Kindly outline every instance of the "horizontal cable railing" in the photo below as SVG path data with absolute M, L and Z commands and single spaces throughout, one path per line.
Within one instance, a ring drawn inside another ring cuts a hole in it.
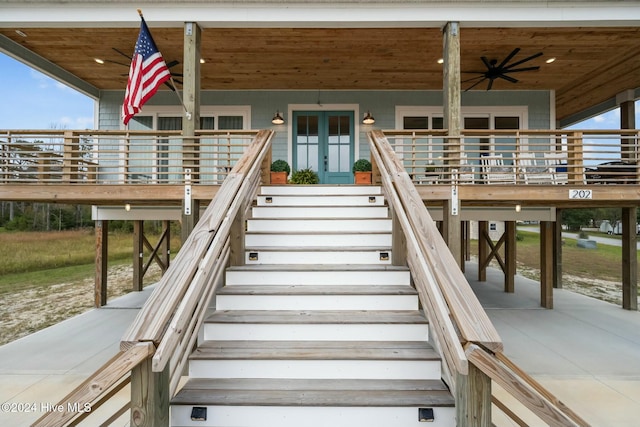
M 256 134 L 256 131 L 220 131 L 198 130 L 194 137 L 184 137 L 180 131 L 13 131 L 0 131 L 0 184 L 12 183 L 125 184 L 183 184 L 187 178 L 194 184 L 220 185 Z
M 457 383 L 457 377 L 468 375 L 469 364 L 472 364 L 493 381 L 499 384 L 512 396 L 528 408 L 537 416 L 551 426 L 590 426 L 503 355 L 502 343 L 493 325 L 480 304 L 429 214 L 407 171 L 406 166 L 382 131 L 373 131 L 368 134 L 373 162 L 379 172 L 385 195 L 402 232 L 407 255 L 407 262 L 422 305 L 428 318 L 433 338 L 443 357 L 443 374 L 454 395 L 466 394 L 458 389 L 464 386 Z M 470 400 L 479 400 L 480 396 L 473 396 L 474 390 L 466 390 Z M 506 411 L 506 415 L 517 421 L 517 416 Z M 495 399 L 497 408 L 505 407 L 499 400 Z M 462 404 L 457 398 L 456 405 Z M 459 421 L 459 425 L 464 425 L 464 421 Z
M 531 184 L 544 185 L 635 184 L 639 183 L 639 152 L 640 132 L 636 130 L 463 130 L 459 136 L 447 136 L 445 130 L 419 131 L 407 131 L 389 130 L 384 133 L 415 184 L 449 184 L 455 173 L 458 184 Z
M 270 162 L 272 131 L 260 131 L 234 166 L 169 268 L 160 280 L 121 341 L 121 351 L 55 406 L 63 410 L 48 412 L 34 423 L 35 427 L 75 425 L 88 414 L 93 414 L 98 407 L 112 398 L 115 391 L 130 383 L 131 401 L 116 410 L 111 420 L 130 410 L 132 419 L 146 419 L 164 408 L 167 416 L 169 400 L 175 393 L 189 355 L 194 345 L 216 287 L 220 285 L 223 274 L 237 241 L 237 224 L 245 225 L 241 219 L 254 199 L 260 183 L 264 181 Z M 75 401 L 89 404 L 90 409 L 81 413 L 72 410 Z M 154 396 L 161 396 L 162 402 L 154 401 Z M 166 377 L 166 385 L 158 378 Z

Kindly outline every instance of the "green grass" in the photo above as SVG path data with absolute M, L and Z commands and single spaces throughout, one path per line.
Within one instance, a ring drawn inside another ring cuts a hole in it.
M 622 252 L 622 247 L 598 244 L 596 249 L 577 248 L 577 241 L 573 239 L 563 238 L 562 257 L 562 268 L 563 274 L 569 274 L 584 277 L 588 277 L 614 281 L 620 281 L 622 277 L 622 268 L 621 264 Z M 531 268 L 540 268 L 540 237 L 537 233 L 518 230 L 517 234 L 520 240 L 516 243 L 517 262 Z
M 0 295 L 62 283 L 94 277 L 95 271 L 95 235 L 92 230 L 74 230 L 58 232 L 30 232 L 0 233 Z M 123 233 L 109 234 L 108 249 L 109 266 L 131 263 L 133 247 L 132 235 Z M 179 245 L 179 237 L 174 235 L 171 244 L 173 253 L 177 253 Z M 152 242 L 158 241 L 156 236 L 147 237 Z

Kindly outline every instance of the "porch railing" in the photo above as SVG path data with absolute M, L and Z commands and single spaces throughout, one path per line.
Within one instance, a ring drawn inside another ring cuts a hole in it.
M 12 183 L 119 184 L 184 184 L 186 176 L 185 168 L 191 168 L 190 183 L 220 185 L 256 134 L 256 131 L 219 131 L 197 130 L 195 137 L 183 137 L 180 131 L 0 131 L 0 184 Z
M 456 173 L 459 184 L 535 184 L 540 185 L 635 184 L 639 183 L 639 153 L 640 131 L 636 130 L 463 130 L 459 136 L 447 136 L 445 131 L 409 131 L 387 130 L 385 135 L 415 184 L 449 184 Z
M 131 399 L 109 417 L 106 425 L 130 410 L 131 418 L 146 426 L 160 425 L 160 418 L 168 414 L 168 399 L 175 393 L 184 368 L 206 314 L 210 300 L 221 280 L 229 259 L 239 252 L 237 246 L 242 241 L 246 211 L 254 199 L 259 185 L 268 178 L 272 131 L 260 131 L 229 173 L 226 179 L 166 273 L 161 279 L 134 321 L 122 339 L 120 352 L 55 406 L 63 410 L 48 412 L 34 423 L 35 427 L 76 425 L 130 383 Z M 90 411 L 73 411 L 77 401 L 90 406 Z M 97 425 L 104 422 L 96 420 L 93 424 Z
M 394 233 L 402 233 L 402 247 L 406 248 L 406 259 L 422 305 L 429 320 L 431 335 L 443 356 L 444 376 L 456 398 L 458 414 L 458 425 L 487 425 L 491 420 L 465 420 L 468 413 L 464 404 L 485 401 L 482 389 L 473 389 L 469 381 L 458 381 L 462 377 L 469 375 L 469 364 L 501 386 L 512 396 L 550 426 L 590 426 L 586 422 L 520 369 L 504 355 L 502 343 L 493 325 L 480 304 L 429 214 L 408 173 L 405 165 L 396 154 L 386 135 L 379 130 L 368 133 L 373 163 L 379 172 L 384 192 L 399 228 L 394 223 Z M 511 412 L 494 395 L 493 400 L 498 408 L 503 408 L 506 415 L 518 423 L 518 417 Z

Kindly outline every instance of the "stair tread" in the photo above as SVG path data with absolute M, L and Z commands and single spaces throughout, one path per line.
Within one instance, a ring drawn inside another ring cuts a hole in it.
M 259 251 L 282 252 L 292 251 L 299 252 L 343 252 L 366 251 L 390 251 L 392 246 L 276 246 L 278 247 L 270 246 L 247 246 L 244 251 Z
M 388 271 L 409 271 L 406 266 L 383 265 L 377 264 L 367 265 L 345 264 L 322 265 L 312 264 L 284 264 L 274 265 L 262 264 L 259 265 L 230 266 L 225 270 L 230 271 L 298 271 L 333 271 L 337 272 L 344 271 L 371 271 L 375 272 Z
M 190 356 L 190 360 L 385 360 L 389 361 L 410 360 L 426 361 L 431 360 L 440 360 L 441 358 L 428 342 L 412 342 L 358 341 L 352 342 L 336 341 L 204 341 Z
M 442 382 L 437 380 L 351 380 L 271 379 L 195 379 L 188 381 L 182 389 L 172 400 L 172 404 L 181 405 L 230 405 L 247 406 L 251 405 L 290 406 L 387 406 L 393 407 L 436 406 L 454 406 L 454 400 L 450 392 Z
M 395 311 L 391 310 L 379 311 L 363 311 L 357 310 L 351 311 L 329 310 L 305 311 L 279 310 L 266 311 L 262 310 L 225 310 L 215 312 L 206 319 L 206 323 L 238 323 L 291 324 L 362 324 L 427 324 L 428 322 L 424 315 L 419 311 Z
M 228 285 L 221 288 L 217 293 L 219 295 L 416 295 L 417 291 L 412 287 L 408 285 L 334 285 Z

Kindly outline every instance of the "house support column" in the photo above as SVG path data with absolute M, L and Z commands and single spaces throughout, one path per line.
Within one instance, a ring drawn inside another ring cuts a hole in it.
M 554 232 L 553 251 L 553 284 L 554 288 L 562 289 L 562 281 L 562 213 L 561 209 L 556 209 L 556 219 L 554 223 L 554 227 L 553 234 Z
M 461 116 L 460 57 L 460 30 L 458 22 L 448 22 L 445 26 L 443 32 L 443 96 L 444 126 L 447 131 L 448 138 L 445 147 L 445 157 L 451 157 L 453 164 L 459 164 L 461 148 L 460 137 Z M 461 241 L 461 223 L 458 213 L 458 209 L 452 209 L 452 200 L 443 207 L 444 238 L 458 265 L 462 268 L 464 261 L 462 256 Z M 451 181 L 452 193 L 457 192 L 455 179 Z M 444 163 L 448 163 L 446 158 Z
M 97 308 L 106 305 L 108 297 L 107 296 L 108 250 L 108 230 L 109 220 L 97 220 L 95 223 L 96 249 L 95 270 L 94 305 Z
M 636 228 L 637 216 L 637 207 L 627 207 L 622 209 L 622 286 L 623 300 L 622 305 L 625 310 L 638 310 L 637 299 L 638 301 L 638 284 L 637 269 L 638 265 L 637 256 L 637 232 Z
M 456 382 L 456 413 L 457 427 L 465 427 L 469 426 L 480 427 L 491 427 L 491 379 L 473 364 L 468 364 L 469 371 L 468 375 L 458 375 Z
M 516 221 L 505 221 L 505 232 L 506 236 L 505 243 L 505 276 L 504 291 L 508 293 L 515 293 L 516 261 Z
M 547 221 L 540 221 L 540 272 L 541 306 L 548 309 L 553 309 L 553 251 L 554 247 L 553 243 L 554 239 L 553 226 L 553 222 Z
M 144 237 L 144 221 L 140 220 L 135 220 L 133 223 L 133 285 L 133 291 L 143 291 L 143 277 L 144 245 L 143 241 Z
M 131 421 L 130 425 L 133 427 L 169 427 L 169 404 L 170 400 L 169 379 L 169 363 L 167 363 L 165 369 L 161 372 L 152 372 L 152 357 L 147 359 L 131 370 Z
M 195 130 L 200 128 L 200 60 L 201 30 L 197 23 L 187 21 L 184 25 L 184 39 L 183 98 L 185 113 L 183 120 L 183 147 L 184 151 L 183 170 L 185 178 L 189 175 L 192 183 L 199 183 L 199 166 L 198 162 L 199 140 L 195 138 Z M 190 183 L 185 182 L 185 197 L 183 201 L 181 241 L 185 242 L 199 220 L 200 203 L 190 196 Z
M 636 129 L 635 112 L 635 95 L 633 90 L 630 90 L 617 95 L 617 100 L 620 106 L 620 129 Z M 622 158 L 633 162 L 637 157 L 637 153 L 634 153 L 634 138 L 624 139 L 621 140 L 621 156 Z
M 487 258 L 489 252 L 488 235 L 488 221 L 479 221 L 478 224 L 478 281 L 482 282 L 486 281 L 486 268 L 487 264 L 483 261 Z

